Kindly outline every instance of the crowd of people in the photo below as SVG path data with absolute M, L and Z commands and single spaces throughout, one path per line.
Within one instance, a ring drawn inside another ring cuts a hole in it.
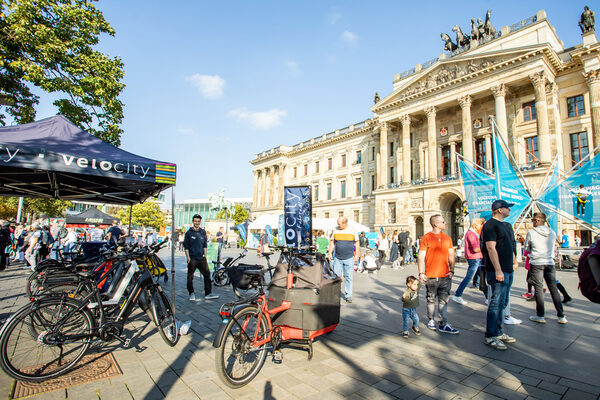
M 118 226 L 118 221 L 113 221 L 113 225 L 105 231 L 100 229 L 94 228 L 79 231 L 75 228 L 65 226 L 63 222 L 49 223 L 45 220 L 40 219 L 28 224 L 17 224 L 13 221 L 0 220 L 0 271 L 6 269 L 11 263 L 18 263 L 33 270 L 40 261 L 47 258 L 59 259 L 59 253 L 68 254 L 76 250 L 77 244 L 81 241 L 106 241 L 110 244 L 116 245 L 123 236 L 127 233 Z
M 504 221 L 510 214 L 512 204 L 502 200 L 492 202 L 492 217 L 488 220 L 474 217 L 460 244 L 468 269 L 451 297 L 456 261 L 456 249 L 450 236 L 445 233 L 446 222 L 440 213 L 430 217 L 431 231 L 411 244 L 408 236 L 396 231 L 389 237 L 384 233 L 379 235 L 375 249 L 371 249 L 364 232 L 356 233 L 349 227 L 347 217 L 338 218 L 338 226 L 328 238 L 323 231 L 317 232 L 316 239 L 317 251 L 323 259 L 328 259 L 337 275 L 344 278 L 343 296 L 348 303 L 352 303 L 353 272 L 375 272 L 387 262 L 393 266 L 410 263 L 417 259 L 418 276 L 409 275 L 406 279 L 406 288 L 402 294 L 403 312 L 403 337 L 409 337 L 409 324 L 414 335 L 420 335 L 419 320 L 416 309 L 419 303 L 419 291 L 424 286 L 426 293 L 427 328 L 445 334 L 455 335 L 461 333 L 450 324 L 447 308 L 449 299 L 463 306 L 468 302 L 461 297 L 469 284 L 482 291 L 487 310 L 484 343 L 498 350 L 506 350 L 508 344 L 517 340 L 503 331 L 503 324 L 519 324 L 523 322 L 512 316 L 510 310 L 510 293 L 513 282 L 514 272 L 518 268 L 517 246 L 512 226 Z M 538 211 L 531 218 L 532 228 L 523 240 L 522 251 L 528 271 L 527 284 L 534 290 L 528 300 L 535 301 L 535 314 L 528 318 L 535 323 L 546 324 L 544 300 L 544 282 L 551 296 L 557 318 L 557 323 L 563 325 L 568 323 L 563 307 L 571 298 L 562 284 L 556 280 L 555 261 L 558 256 L 558 248 L 566 239 L 558 236 L 547 224 L 547 215 Z

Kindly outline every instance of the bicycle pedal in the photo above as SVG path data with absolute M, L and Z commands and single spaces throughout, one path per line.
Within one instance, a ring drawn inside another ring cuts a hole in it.
M 282 363 L 283 359 L 283 353 L 279 350 L 277 350 L 273 352 L 273 362 L 278 364 Z
M 123 347 L 125 348 L 129 348 L 131 344 L 131 340 L 132 339 L 128 338 L 123 342 Z

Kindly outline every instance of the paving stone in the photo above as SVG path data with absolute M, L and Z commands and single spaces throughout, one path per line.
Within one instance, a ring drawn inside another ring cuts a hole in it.
M 598 396 L 590 393 L 571 388 L 569 388 L 565 395 L 562 398 L 562 400 L 595 400 L 599 397 Z
M 466 379 L 467 375 L 452 371 L 444 371 L 440 376 L 449 380 L 456 382 L 460 382 L 465 379 Z
M 542 380 L 538 385 L 539 388 L 550 391 L 554 393 L 560 394 L 562 395 L 563 394 L 567 391 L 568 387 L 548 382 L 544 380 Z
M 491 378 L 484 376 L 476 374 L 471 375 L 461 382 L 462 383 L 467 386 L 471 387 L 478 390 L 481 390 L 493 381 Z
M 424 394 L 431 389 L 420 388 L 422 387 L 411 385 L 407 385 L 391 393 L 392 395 L 397 397 L 400 399 L 409 400 L 413 400 Z
M 372 386 L 378 390 L 382 391 L 386 393 L 390 393 L 400 388 L 402 386 L 387 380 L 383 379 Z
M 439 386 L 427 392 L 426 391 L 426 395 L 434 399 L 446 400 L 450 400 L 456 397 L 457 395 L 458 394 L 442 389 Z
M 499 397 L 489 393 L 483 392 L 479 392 L 477 395 L 472 398 L 472 400 L 503 400 L 503 398 Z
M 538 385 L 541 381 L 541 379 L 536 377 L 526 375 L 518 373 L 510 372 L 505 372 L 501 377 L 501 378 L 506 379 L 510 379 L 519 381 L 522 384 L 527 384 L 533 386 L 534 386 Z
M 524 369 L 523 367 L 513 364 L 505 362 L 498 360 L 494 360 L 490 363 L 498 367 L 503 369 L 503 370 L 512 372 L 521 373 Z
M 560 399 L 561 395 L 540 388 L 525 384 L 521 385 L 525 391 L 530 395 L 536 397 L 540 399 L 549 400 Z
M 480 391 L 477 389 L 475 389 L 465 385 L 466 384 L 459 383 L 452 381 L 448 381 L 441 383 L 438 387 L 449 392 L 454 393 L 462 397 L 470 398 L 476 395 Z
M 557 383 L 560 378 L 559 376 L 554 375 L 532 369 L 523 369 L 520 373 L 524 375 L 526 375 L 538 378 L 546 381 L 552 383 Z
M 489 393 L 507 400 L 521 400 L 526 398 L 527 394 L 519 392 L 500 386 L 494 384 L 490 384 L 483 389 L 486 393 Z
M 597 395 L 600 394 L 600 386 L 591 385 L 577 381 L 565 378 L 560 378 L 558 382 L 559 385 L 563 385 L 581 391 Z
M 396 399 L 396 397 L 386 392 L 380 390 L 372 386 L 361 389 L 361 390 L 355 393 L 357 394 L 365 399 L 374 400 L 383 399 L 381 400 L 390 399 Z
M 505 372 L 502 368 L 497 366 L 493 364 L 489 364 L 485 366 L 476 371 L 478 373 L 477 374 L 489 377 L 490 378 L 495 379 L 499 377 L 505 373 Z

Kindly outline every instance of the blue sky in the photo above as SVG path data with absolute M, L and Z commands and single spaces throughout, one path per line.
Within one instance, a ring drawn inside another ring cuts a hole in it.
M 441 31 L 455 36 L 451 29 L 456 24 L 470 32 L 470 18 L 484 18 L 487 9 L 492 9 L 492 22 L 497 29 L 534 15 L 543 8 L 567 48 L 582 42 L 577 22 L 587 2 L 577 1 L 426 1 L 414 2 L 392 1 L 173 1 L 101 0 L 96 4 L 116 31 L 115 37 L 102 37 L 99 49 L 113 56 L 120 56 L 125 64 L 125 89 L 121 97 L 126 107 L 121 148 L 145 156 L 178 164 L 176 199 L 204 198 L 225 188 L 227 197 L 251 197 L 253 181 L 251 161 L 256 153 L 283 144 L 290 145 L 372 117 L 370 109 L 376 91 L 383 98 L 391 92 L 393 76 L 442 53 Z M 55 114 L 50 102 L 43 99 L 38 112 L 38 119 Z

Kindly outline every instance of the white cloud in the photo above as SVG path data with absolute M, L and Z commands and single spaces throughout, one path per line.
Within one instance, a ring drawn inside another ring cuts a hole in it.
M 191 137 L 198 136 L 198 132 L 197 132 L 194 130 L 195 129 L 182 127 L 178 129 L 178 131 L 179 133 L 184 136 L 189 136 Z
M 301 70 L 297 62 L 296 62 L 292 60 L 287 60 L 283 62 L 285 67 L 293 77 L 297 77 L 301 75 Z
M 241 122 L 246 122 L 256 129 L 267 130 L 280 125 L 282 119 L 287 113 L 287 111 L 275 108 L 267 111 L 259 112 L 250 112 L 246 107 L 242 107 L 230 111 L 228 114 L 229 117 L 234 118 Z
M 199 89 L 205 99 L 215 99 L 224 96 L 224 89 L 226 81 L 218 75 L 208 75 L 194 74 L 185 78 L 190 82 Z
M 352 44 L 358 41 L 358 36 L 352 32 L 348 31 L 344 31 L 340 36 L 343 41 L 347 43 Z
M 329 14 L 328 19 L 329 23 L 333 25 L 338 22 L 341 18 L 341 14 L 338 12 L 333 11 Z

